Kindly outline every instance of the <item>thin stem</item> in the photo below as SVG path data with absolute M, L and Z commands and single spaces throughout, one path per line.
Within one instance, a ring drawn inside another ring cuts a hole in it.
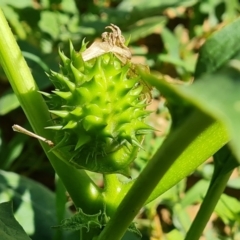
M 14 37 L 0 8 L 0 63 L 3 68 L 16 95 L 35 133 L 48 139 L 52 139 L 52 132 L 48 130 L 44 129 L 50 123 L 50 116 L 46 104 L 38 90 L 38 88 L 24 59 Z M 60 160 L 56 155 L 49 151 L 50 149 L 48 145 L 42 142 L 41 144 L 47 156 L 59 177 L 60 177 L 76 206 L 80 207 L 87 212 L 91 213 L 93 212 L 97 212 L 98 206 L 96 205 L 101 205 L 101 193 L 99 189 L 83 170 L 79 170 L 71 166 Z M 91 204 L 95 201 L 95 205 Z
M 104 183 L 104 191 L 103 193 L 104 197 L 104 201 L 106 205 L 106 208 L 107 214 L 110 218 L 112 215 L 116 211 L 116 207 L 118 206 L 118 200 L 119 194 L 124 186 L 125 185 L 121 182 L 119 180 L 116 174 L 105 174 L 103 175 Z
M 213 119 L 200 112 L 196 110 L 185 122 L 181 127 L 175 130 L 166 140 L 145 168 L 133 185 L 119 206 L 116 212 L 100 235 L 98 240 L 112 239 L 113 240 L 120 240 L 124 234 L 126 230 L 133 220 L 136 215 L 144 204 L 151 193 L 161 179 L 174 162 L 184 151 L 198 135 L 213 123 Z
M 195 219 L 186 235 L 185 240 L 199 240 L 209 219 L 219 199 L 225 188 L 230 176 L 231 176 L 233 170 L 230 171 L 224 174 L 219 175 L 217 179 L 216 178 L 214 184 L 211 184 L 198 212 L 198 213 Z

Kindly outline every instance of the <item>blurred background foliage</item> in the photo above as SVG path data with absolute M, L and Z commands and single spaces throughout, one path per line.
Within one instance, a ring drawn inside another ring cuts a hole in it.
M 105 27 L 112 23 L 120 27 L 126 39 L 129 39 L 129 44 L 135 63 L 148 65 L 153 73 L 160 76 L 164 76 L 166 80 L 175 84 L 191 84 L 199 48 L 211 34 L 238 17 L 240 12 L 240 1 L 236 0 L 184 0 L 180 1 L 176 0 L 91 0 L 87 1 L 69 0 L 0 0 L 0 5 L 5 15 L 36 81 L 40 90 L 51 91 L 52 86 L 45 73 L 51 69 L 57 72 L 59 63 L 58 52 L 59 47 L 68 54 L 69 38 L 73 43 L 76 49 L 80 48 L 83 38 L 91 44 L 95 39 L 100 37 Z M 62 211 L 66 198 L 64 190 L 59 181 L 55 180 L 54 172 L 39 145 L 36 141 L 20 134 L 13 133 L 11 126 L 17 124 L 30 128 L 15 96 L 1 68 L 0 69 L 0 169 L 0 203 L 13 198 L 15 213 L 20 223 L 24 225 L 24 214 L 34 212 L 42 205 L 41 198 L 37 198 L 35 192 L 30 193 L 36 198 L 26 198 L 26 187 L 38 188 L 30 178 L 40 183 L 44 190 L 39 190 L 45 197 L 44 201 L 50 204 L 43 208 L 50 208 L 51 224 L 59 222 L 61 218 L 72 213 Z M 182 240 L 206 192 L 213 169 L 212 162 L 210 158 L 206 163 L 198 168 L 189 178 L 182 181 L 159 198 L 142 209 L 137 219 L 138 225 L 143 234 L 143 239 L 157 239 Z M 240 239 L 240 212 L 239 197 L 240 180 L 238 168 L 228 182 L 228 186 L 207 226 L 202 239 L 220 239 L 224 240 Z M 149 108 L 153 113 L 149 119 L 150 124 L 159 130 L 145 138 L 144 146 L 133 166 L 132 175 L 136 176 L 163 141 L 168 132 L 171 122 L 171 117 L 165 105 L 165 100 L 157 91 L 153 90 L 153 99 Z M 34 239 L 43 239 L 36 229 L 46 216 L 42 211 L 42 216 L 34 220 L 35 228 L 27 224 L 25 231 Z M 65 235 L 46 229 L 47 234 L 44 239 L 65 239 Z M 20 205 L 27 202 L 26 210 L 19 214 Z M 134 235 L 126 235 L 124 239 L 139 239 Z M 101 184 L 100 177 L 90 174 Z M 69 201 L 66 209 L 71 205 Z

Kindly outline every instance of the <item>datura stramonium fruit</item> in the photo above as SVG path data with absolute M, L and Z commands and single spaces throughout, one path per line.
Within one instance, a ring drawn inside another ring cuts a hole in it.
M 101 173 L 120 173 L 129 177 L 129 165 L 135 159 L 145 134 L 153 129 L 143 121 L 150 113 L 145 109 L 148 104 L 150 95 L 148 86 L 142 82 L 137 73 L 137 68 L 131 61 L 131 54 L 129 49 L 124 44 L 124 39 L 119 28 L 113 24 L 108 27 L 113 32 L 106 32 L 102 34 L 103 42 L 95 42 L 87 49 L 84 41 L 79 52 L 75 51 L 70 42 L 70 58 L 66 57 L 62 52 L 59 52 L 62 62 L 60 67 L 61 73 L 51 72 L 49 77 L 56 89 L 50 94 L 46 94 L 49 99 L 48 103 L 50 111 L 53 116 L 53 125 L 47 128 L 54 130 L 56 134 L 54 141 L 57 145 L 52 149 L 61 152 L 67 152 L 68 159 L 64 159 L 75 166 L 75 167 Z

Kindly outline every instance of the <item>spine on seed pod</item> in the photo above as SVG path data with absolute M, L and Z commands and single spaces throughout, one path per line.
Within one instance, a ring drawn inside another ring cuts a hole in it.
M 54 72 L 50 72 L 49 77 L 56 89 L 50 94 L 44 94 L 48 98 L 47 102 L 51 113 L 53 116 L 53 125 L 46 128 L 53 130 L 55 135 L 54 141 L 57 145 L 53 148 L 54 152 L 68 156 L 64 160 L 77 167 L 95 172 L 104 173 L 118 173 L 129 176 L 129 165 L 135 159 L 142 142 L 144 136 L 147 132 L 152 131 L 151 127 L 145 123 L 145 119 L 150 113 L 146 110 L 149 100 L 149 90 L 138 76 L 136 67 L 131 61 L 131 54 L 129 48 L 125 46 L 123 37 L 119 28 L 113 24 L 108 27 L 112 32 L 107 32 L 102 34 L 103 42 L 94 42 L 88 49 L 84 41 L 80 51 L 76 52 L 70 42 L 70 57 L 65 56 L 63 52 L 59 51 L 61 60 L 60 73 Z

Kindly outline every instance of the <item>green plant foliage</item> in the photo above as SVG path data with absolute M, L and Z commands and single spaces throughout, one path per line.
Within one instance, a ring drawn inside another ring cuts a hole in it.
M 229 59 L 233 58 L 239 52 L 240 48 L 239 44 L 240 38 L 239 28 L 240 24 L 240 19 L 238 19 L 222 29 L 209 38 L 201 49 L 199 53 L 199 57 L 196 68 L 195 73 L 195 78 L 199 78 L 202 74 L 215 72 L 218 68 L 224 65 Z
M 78 209 L 77 212 L 72 218 L 66 219 L 62 221 L 61 225 L 57 226 L 54 226 L 54 228 L 62 228 L 68 230 L 81 230 L 82 228 L 86 228 L 88 232 L 91 228 L 102 228 L 105 224 L 106 226 L 106 217 L 103 216 L 104 213 L 99 212 L 99 213 L 92 215 L 86 214 L 80 209 Z
M 126 240 L 140 239 L 132 222 L 136 222 L 143 239 L 199 240 L 200 236 L 207 240 L 240 240 L 238 196 L 239 192 L 240 130 L 239 83 L 240 69 L 239 46 L 240 38 L 239 23 L 240 2 L 236 0 L 188 0 L 184 1 L 172 0 L 152 1 L 118 0 L 80 1 L 58 0 L 24 1 L 2 0 L 0 6 L 10 27 L 5 22 L 0 9 L 0 169 L 0 202 L 13 200 L 13 214 L 31 239 L 65 240 L 69 239 Z M 105 48 L 99 47 L 99 39 L 105 27 L 111 24 L 118 25 L 128 42 L 127 49 L 113 41 Z M 52 148 L 41 142 L 47 159 L 35 140 L 21 134 L 13 133 L 11 127 L 14 123 L 20 125 L 57 144 Z M 96 47 L 93 58 L 83 61 L 88 44 L 81 46 L 84 38 Z M 72 230 L 64 232 L 50 227 L 62 225 L 70 224 Z M 38 179 L 56 192 L 52 193 L 28 178 Z M 192 212 L 195 204 L 202 206 L 193 220 Z M 148 105 L 150 85 L 157 88 L 152 91 L 153 99 Z M 65 208 L 74 205 L 78 213 L 74 215 Z M 79 212 L 81 224 L 71 225 L 75 219 L 79 220 Z M 100 228 L 90 228 L 100 221 Z M 209 218 L 214 210 L 216 219 Z M 53 168 L 58 176 L 55 183 Z M 70 199 L 66 204 L 66 190 Z M 147 65 L 152 70 L 148 71 L 142 65 Z M 13 220 L 13 215 L 8 210 L 8 214 Z M 44 97 L 48 102 L 49 112 Z M 31 126 L 27 125 L 26 116 Z M 69 39 L 72 43 L 69 49 Z
M 238 229 L 240 227 L 240 223 L 239 214 L 240 211 L 239 204 L 238 200 L 229 196 L 228 196 L 225 194 L 223 194 L 220 199 L 216 207 L 216 212 L 221 218 L 224 222 L 225 224 L 238 225 Z
M 164 26 L 166 24 L 166 20 L 165 17 L 160 16 L 156 16 L 152 17 L 146 18 L 143 20 L 141 20 L 141 22 L 140 26 L 138 26 L 139 24 L 137 21 L 135 24 L 131 25 L 131 27 L 125 35 L 131 35 L 130 42 L 134 42 L 138 40 L 139 38 L 143 38 L 147 36 L 153 32 L 156 28 Z
M 56 212 L 55 205 L 55 197 L 54 193 L 49 190 L 45 187 L 29 179 L 10 172 L 6 172 L 1 170 L 0 173 L 0 201 L 3 202 L 13 201 L 13 211 L 14 215 L 17 220 L 23 227 L 26 233 L 34 240 L 46 239 L 53 240 L 56 233 L 55 230 L 51 230 L 51 227 L 57 224 Z M 71 213 L 65 209 L 65 216 L 71 216 Z M 75 239 L 74 233 L 69 235 L 65 235 L 66 239 L 71 236 Z M 6 222 L 4 215 L 0 214 L 0 215 Z M 2 232 L 4 228 L 2 226 L 1 230 Z M 16 231 L 14 229 L 13 233 Z M 12 228 L 16 229 L 15 227 Z
M 0 98 L 0 115 L 4 115 L 13 110 L 17 107 L 19 106 L 19 102 L 16 96 L 13 92 L 8 92 L 10 93 L 7 93 L 3 96 Z
M 16 136 L 10 141 L 8 145 L 5 145 L 5 139 L 2 138 L 1 141 L 2 142 L 0 150 L 1 165 L 1 169 L 5 169 L 5 170 L 9 169 L 13 162 L 18 158 L 22 151 L 24 146 L 24 142 L 26 141 L 26 137 L 24 136 Z M 2 135 L 1 137 L 3 137 Z
M 32 5 L 32 4 L 31 0 L 25 0 L 18 2 L 11 0 L 4 0 L 0 2 L 2 3 L 0 4 L 4 5 L 7 4 L 16 8 L 23 9 L 21 8 L 31 7 Z
M 13 215 L 12 208 L 12 203 L 10 202 L 4 202 L 0 204 L 0 234 L 2 239 L 9 240 L 15 239 L 18 240 L 30 240 L 30 239 L 21 226 L 16 220 Z
M 198 82 L 190 88 L 185 91 L 185 94 L 189 93 L 193 96 L 197 96 L 195 94 L 196 92 L 201 93 L 196 97 L 199 104 L 200 102 L 203 107 L 204 105 L 204 110 L 220 118 L 228 126 L 228 130 L 231 134 L 232 140 L 230 143 L 231 146 L 238 159 L 240 159 L 239 144 L 239 124 L 238 120 L 240 116 L 237 104 L 239 100 L 239 93 L 238 91 L 239 87 L 239 83 L 237 79 L 240 73 L 231 67 L 223 71 L 210 75 L 205 75 L 202 80 Z M 191 94 L 188 90 L 193 91 Z M 217 80 L 217 84 L 213 82 Z
M 89 230 L 95 228 L 100 228 L 100 229 L 104 228 L 109 220 L 109 218 L 106 214 L 105 209 L 102 213 L 101 210 L 99 213 L 90 215 L 85 213 L 80 209 L 78 209 L 76 214 L 70 218 L 66 219 L 64 219 L 61 223 L 61 225 L 55 226 L 53 227 L 56 228 L 60 228 L 68 230 L 81 230 L 82 228 L 86 228 L 88 232 Z M 127 230 L 140 236 L 141 238 L 141 233 L 136 227 L 134 223 L 131 223 Z

